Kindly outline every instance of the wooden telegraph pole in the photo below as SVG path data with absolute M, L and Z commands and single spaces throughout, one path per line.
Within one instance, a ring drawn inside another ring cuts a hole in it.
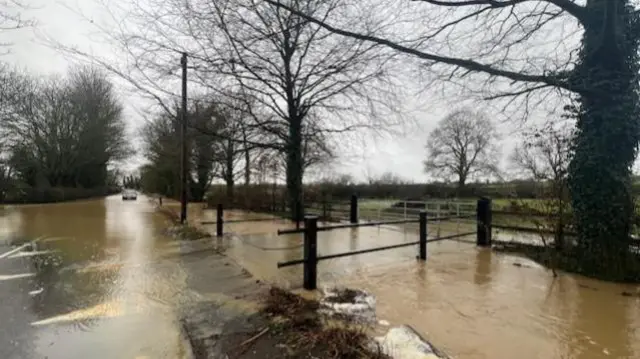
M 180 220 L 181 224 L 184 224 L 187 218 L 187 206 L 188 198 L 187 200 L 188 186 L 188 160 L 187 153 L 188 155 L 187 146 L 187 95 L 187 54 L 183 52 L 181 60 L 182 70 L 182 97 L 181 120 L 181 182 L 180 186 L 181 190 L 181 205 Z

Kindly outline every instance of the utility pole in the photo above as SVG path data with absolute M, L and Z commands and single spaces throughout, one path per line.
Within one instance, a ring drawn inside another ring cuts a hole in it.
M 181 60 L 182 70 L 182 92 L 181 125 L 181 186 L 181 205 L 180 220 L 181 224 L 184 224 L 187 218 L 187 209 L 188 177 L 188 168 L 187 133 L 187 120 L 188 122 L 187 113 L 187 53 L 183 51 Z

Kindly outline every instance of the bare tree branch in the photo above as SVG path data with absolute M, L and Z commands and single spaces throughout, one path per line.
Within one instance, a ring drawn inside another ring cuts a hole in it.
M 489 8 L 501 8 L 508 7 L 533 1 L 540 1 L 538 0 L 448 0 L 414 0 L 428 3 L 436 5 L 456 7 L 465 6 L 470 6 L 485 5 Z M 571 0 L 543 0 L 556 6 L 569 13 L 578 19 L 583 20 L 584 14 L 584 8 Z
M 400 52 L 409 54 L 421 59 L 436 63 L 446 64 L 472 71 L 482 72 L 492 76 L 496 76 L 506 78 L 515 81 L 519 81 L 533 83 L 542 83 L 572 91 L 583 91 L 584 89 L 576 88 L 569 83 L 569 73 L 563 72 L 545 72 L 538 74 L 501 69 L 495 66 L 481 63 L 473 60 L 468 59 L 444 56 L 419 50 L 411 47 L 405 46 L 399 43 L 373 35 L 360 33 L 335 27 L 323 21 L 275 0 L 263 0 L 266 2 L 282 8 L 308 21 L 324 28 L 334 33 L 344 36 L 370 42 L 381 45 Z M 516 2 L 510 3 L 504 6 L 510 5 L 513 6 Z M 451 2 L 443 2 L 441 3 L 451 5 Z

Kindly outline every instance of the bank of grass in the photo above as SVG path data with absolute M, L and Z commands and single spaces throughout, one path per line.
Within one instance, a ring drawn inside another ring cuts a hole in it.
M 622 277 L 618 277 L 616 273 L 612 273 L 606 268 L 599 267 L 597 268 L 584 266 L 581 260 L 581 254 L 574 250 L 568 249 L 560 251 L 552 246 L 542 246 L 516 242 L 496 244 L 492 249 L 497 252 L 512 254 L 528 258 L 538 263 L 551 270 L 555 276 L 557 269 L 566 272 L 579 274 L 588 277 L 605 281 L 625 283 L 640 283 L 640 255 L 634 253 L 630 253 L 626 260 L 624 273 Z
M 363 199 L 359 201 L 359 209 L 364 210 L 375 210 L 387 208 L 402 200 L 394 199 Z
M 245 359 L 252 358 L 289 358 L 293 359 L 322 358 L 367 359 L 391 359 L 377 345 L 373 345 L 366 328 L 342 319 L 339 323 L 326 320 L 319 312 L 320 305 L 318 301 L 307 299 L 275 287 L 270 289 L 264 301 L 264 307 L 260 313 L 268 318 L 268 326 L 254 335 L 234 346 L 227 354 L 231 358 Z
M 179 240 L 191 241 L 209 237 L 211 236 L 209 233 L 202 230 L 187 223 L 183 224 L 180 223 L 180 218 L 177 212 L 167 207 L 157 207 L 157 211 L 169 221 L 169 226 L 165 230 L 164 234 Z

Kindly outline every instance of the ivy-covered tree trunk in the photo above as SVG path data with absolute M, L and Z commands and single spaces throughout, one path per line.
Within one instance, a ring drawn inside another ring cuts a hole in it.
M 610 279 L 624 279 L 627 272 L 629 238 L 634 207 L 631 189 L 631 167 L 635 159 L 640 138 L 638 84 L 638 18 L 628 0 L 589 0 L 586 6 L 586 16 L 580 61 L 574 72 L 574 84 L 588 90 L 580 92 L 574 155 L 569 168 L 569 183 L 578 234 L 578 249 L 580 253 L 580 269 L 588 274 Z

